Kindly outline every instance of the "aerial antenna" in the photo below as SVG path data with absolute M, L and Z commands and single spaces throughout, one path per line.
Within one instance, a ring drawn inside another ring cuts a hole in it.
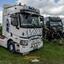
M 21 5 L 21 4 L 20 0 L 16 0 L 16 3 L 20 5 Z
M 21 6 L 21 3 L 19 1 L 19 6 Z

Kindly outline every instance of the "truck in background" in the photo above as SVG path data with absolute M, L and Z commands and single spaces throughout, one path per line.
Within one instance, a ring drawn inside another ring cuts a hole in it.
M 38 49 L 42 47 L 43 47 L 42 32 L 42 26 L 43 24 L 41 19 L 43 18 L 40 16 L 40 11 L 39 10 L 29 6 L 18 4 L 20 5 L 4 5 L 3 14 L 3 20 L 2 27 L 3 31 L 2 29 L 2 35 L 0 37 L 0 45 L 4 47 L 13 52 L 18 52 L 19 53 L 26 54 L 33 50 Z
M 44 38 L 48 39 L 49 40 L 62 38 L 63 36 L 63 26 L 62 19 L 59 17 L 47 17 L 46 19 L 45 17 L 44 24 Z
M 61 17 L 63 25 L 63 39 L 64 37 L 64 17 Z

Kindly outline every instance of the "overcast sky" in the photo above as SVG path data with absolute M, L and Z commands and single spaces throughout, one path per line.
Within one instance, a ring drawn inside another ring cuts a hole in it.
M 3 5 L 6 4 L 12 4 L 10 3 L 15 4 L 16 2 L 16 0 L 0 0 L 0 23 L 2 23 L 2 14 L 3 10 L 2 12 L 3 8 Z
M 13 4 L 21 2 L 22 4 L 26 4 L 30 6 L 36 7 L 36 8 L 40 9 L 42 16 L 43 14 L 46 15 L 56 15 L 54 16 L 58 15 L 63 17 L 64 15 L 64 0 L 16 0 L 18 1 L 14 0 L 1 0 L 0 3 L 0 22 L 2 22 L 2 18 L 1 20 L 2 14 L 2 5 L 7 3 L 12 4 L 10 3 L 15 3 Z
M 16 2 L 22 2 L 20 3 L 26 4 L 30 6 L 32 6 L 40 9 L 42 14 L 47 14 L 51 15 L 49 14 L 53 15 L 51 14 L 56 15 L 64 15 L 64 0 L 19 0 Z

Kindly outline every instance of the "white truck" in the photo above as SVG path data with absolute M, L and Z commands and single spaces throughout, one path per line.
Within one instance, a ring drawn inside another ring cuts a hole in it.
M 0 38 L 0 45 L 4 47 L 13 52 L 16 52 L 24 54 L 28 53 L 33 50 L 38 49 L 42 47 L 43 47 L 42 32 L 42 24 L 43 26 L 42 22 L 41 18 L 42 19 L 40 16 L 40 11 L 39 10 L 29 6 L 18 4 L 20 5 L 4 5 L 3 14 L 3 19 L 2 28 L 2 32 L 3 32 L 1 37 Z

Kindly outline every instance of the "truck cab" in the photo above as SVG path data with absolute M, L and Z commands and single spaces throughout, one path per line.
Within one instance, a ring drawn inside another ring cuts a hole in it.
M 63 29 L 63 24 L 61 18 L 57 17 L 48 17 L 46 21 L 46 25 L 45 25 L 48 30 L 48 31 L 52 32 L 52 33 L 50 33 L 51 36 L 53 36 L 53 34 L 51 34 L 54 33 L 55 36 L 53 37 L 54 39 L 54 37 L 57 38 L 56 36 L 58 35 L 60 36 L 58 37 L 62 37 Z
M 48 27 L 54 29 L 56 29 L 58 31 L 62 31 L 63 29 L 63 25 L 62 21 L 59 17 L 55 18 L 57 17 L 49 17 L 49 22 L 48 20 L 46 24 L 47 26 Z
M 22 53 L 24 54 L 36 49 L 38 49 L 42 47 L 43 47 L 42 34 L 42 26 L 43 24 L 41 19 L 39 18 L 41 18 L 40 13 L 40 11 L 39 10 L 29 6 L 23 5 L 5 5 L 3 11 L 3 27 L 2 25 L 3 29 L 3 34 L 6 38 L 6 40 L 4 44 L 2 45 L 5 47 L 9 49 L 10 51 Z

